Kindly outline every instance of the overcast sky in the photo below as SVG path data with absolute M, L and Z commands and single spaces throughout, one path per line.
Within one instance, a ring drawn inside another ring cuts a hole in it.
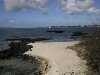
M 100 0 L 0 0 L 0 27 L 23 27 L 27 28 L 28 27 L 38 27 L 53 25 L 72 25 L 85 24 L 89 24 L 97 22 L 97 20 L 100 20 Z

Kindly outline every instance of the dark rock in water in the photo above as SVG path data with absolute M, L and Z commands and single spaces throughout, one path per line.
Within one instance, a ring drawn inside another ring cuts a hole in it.
M 87 35 L 87 33 L 77 32 L 72 32 L 74 33 L 70 36 L 82 36 Z
M 53 30 L 55 31 L 46 31 L 49 32 L 53 32 L 58 33 L 62 33 L 65 32 L 61 30 L 59 31 Z
M 73 36 L 72 38 L 72 36 L 69 38 L 73 39 L 77 39 L 78 37 Z
M 9 59 L 13 57 L 18 57 L 24 55 L 22 54 L 29 50 L 31 51 L 31 48 L 34 46 L 28 45 L 27 44 L 32 42 L 33 43 L 37 41 L 49 40 L 51 38 L 38 38 L 34 39 L 26 38 L 21 38 L 17 39 L 7 39 L 7 41 L 11 41 L 12 42 L 8 45 L 11 47 L 5 50 L 0 51 L 0 59 Z M 19 42 L 15 42 L 16 40 L 21 41 Z
M 38 41 L 49 40 L 50 38 L 49 39 L 45 38 L 41 38 L 33 39 L 27 38 L 21 39 L 23 38 L 18 39 L 18 38 L 16 39 L 7 39 L 7 40 L 12 42 L 9 44 L 10 48 L 0 51 L 0 75 L 9 75 L 7 74 L 12 75 L 43 75 L 43 73 L 44 73 L 48 70 L 49 66 L 48 61 L 43 58 L 34 56 L 34 57 L 26 55 L 22 55 L 29 50 L 32 50 L 30 49 L 34 46 L 28 45 L 27 44 L 29 43 Z M 15 42 L 16 40 L 21 41 L 19 42 Z M 47 63 L 42 63 L 45 62 Z
M 7 39 L 5 40 L 9 41 L 13 42 L 12 41 L 14 42 L 18 41 L 26 43 L 24 42 L 28 43 L 32 43 L 31 42 L 33 43 L 37 41 L 50 40 L 52 38 L 38 38 L 34 39 L 28 38 L 16 38 L 14 39 Z
M 34 42 L 39 41 L 50 40 L 52 38 L 37 38 L 32 40 L 34 40 Z
M 17 43 L 11 42 L 11 44 L 9 44 L 10 48 L 2 51 L 0 51 L 0 59 L 9 59 L 13 57 L 16 57 L 24 55 L 22 54 L 24 53 L 33 47 L 30 45 L 25 44 L 27 43 L 21 43 L 23 42 Z
M 1 70 L 5 67 L 2 66 L 0 66 L 0 70 Z

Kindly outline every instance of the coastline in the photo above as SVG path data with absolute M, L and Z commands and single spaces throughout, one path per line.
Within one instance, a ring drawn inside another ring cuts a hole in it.
M 31 45 L 33 46 L 32 51 L 28 51 L 23 54 L 26 54 L 30 56 L 39 56 L 44 58 L 48 60 L 51 65 L 51 67 L 47 73 L 44 75 L 60 75 L 64 74 L 62 75 L 71 74 L 84 75 L 85 68 L 83 67 L 87 67 L 85 65 L 85 63 L 82 63 L 82 59 L 81 59 L 77 56 L 76 52 L 70 49 L 66 49 L 67 46 L 71 46 L 78 43 L 80 41 L 74 41 L 70 42 L 42 42 L 30 43 L 27 45 Z

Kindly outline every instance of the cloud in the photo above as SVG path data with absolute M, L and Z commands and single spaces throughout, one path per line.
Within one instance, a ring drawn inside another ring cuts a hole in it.
M 80 13 L 84 13 L 82 12 L 87 13 L 96 14 L 100 14 L 100 9 L 96 9 L 93 5 L 95 1 L 96 0 L 60 0 L 61 6 L 63 10 L 64 10 L 69 14 Z
M 95 7 L 92 7 L 87 10 L 89 13 L 95 13 L 100 14 L 100 9 L 96 9 Z
M 61 6 L 61 8 L 69 14 L 80 13 L 87 13 L 96 14 L 100 14 L 100 9 L 98 9 L 92 5 L 95 3 L 95 0 L 60 0 Z M 6 10 L 11 11 L 20 11 L 31 10 L 38 9 L 42 11 L 40 12 L 43 12 L 47 11 L 47 1 L 49 0 L 4 0 L 4 2 Z
M 44 11 L 45 11 L 47 7 L 46 3 L 47 5 L 47 0 L 4 0 L 4 2 L 6 10 L 11 11 L 18 11 L 23 10 L 21 11 L 25 10 L 32 9 L 30 10 L 37 9 Z

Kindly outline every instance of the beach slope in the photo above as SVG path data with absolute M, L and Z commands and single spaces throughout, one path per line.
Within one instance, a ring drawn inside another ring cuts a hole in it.
M 68 49 L 66 49 L 67 46 L 71 46 L 77 43 L 78 43 L 78 41 L 74 41 L 72 42 L 40 42 L 32 43 L 28 44 L 33 46 L 32 51 L 25 52 L 25 54 L 27 54 L 31 56 L 40 56 L 44 58 L 48 59 L 51 65 L 51 66 L 50 70 L 44 75 L 84 75 L 85 67 L 86 67 L 84 63 L 81 63 L 84 61 L 80 59 L 77 55 L 75 51 Z

